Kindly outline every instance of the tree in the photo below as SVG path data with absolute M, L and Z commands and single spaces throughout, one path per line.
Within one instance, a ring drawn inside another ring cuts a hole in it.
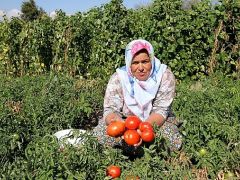
M 32 21 L 36 19 L 44 14 L 46 14 L 44 10 L 42 8 L 38 8 L 34 0 L 30 0 L 28 1 L 24 1 L 21 6 L 21 11 L 22 13 L 21 18 L 24 20 L 28 21 Z

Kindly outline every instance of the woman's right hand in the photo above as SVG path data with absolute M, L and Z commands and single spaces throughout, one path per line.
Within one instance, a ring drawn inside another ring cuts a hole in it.
M 112 122 L 117 121 L 122 121 L 124 120 L 115 113 L 112 113 L 108 115 L 107 116 L 105 119 L 106 125 L 108 125 Z

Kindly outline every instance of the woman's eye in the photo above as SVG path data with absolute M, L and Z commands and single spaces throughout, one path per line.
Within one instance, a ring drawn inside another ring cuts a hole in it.
M 144 61 L 141 63 L 146 64 L 150 62 L 151 61 Z

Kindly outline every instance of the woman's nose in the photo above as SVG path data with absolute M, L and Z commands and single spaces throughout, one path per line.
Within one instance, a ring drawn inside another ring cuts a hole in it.
M 144 69 L 143 64 L 141 63 L 139 63 L 139 71 L 143 71 Z

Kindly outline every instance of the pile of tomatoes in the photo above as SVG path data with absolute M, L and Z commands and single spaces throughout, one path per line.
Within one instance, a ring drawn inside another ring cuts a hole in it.
M 106 131 L 107 135 L 111 136 L 112 137 L 123 137 L 124 140 L 129 146 L 141 144 L 141 141 L 146 142 L 151 142 L 154 140 L 155 136 L 154 130 L 151 124 L 150 123 L 141 121 L 137 116 L 128 116 L 125 121 L 115 121 L 110 123 L 107 127 Z M 121 170 L 119 166 L 116 166 L 112 165 L 107 168 L 107 175 L 113 178 L 115 178 L 120 177 L 121 173 Z M 136 177 L 132 178 L 132 177 L 129 179 L 139 179 L 139 177 Z
M 154 140 L 155 136 L 154 130 L 151 124 L 150 123 L 141 121 L 137 116 L 128 116 L 125 121 L 115 121 L 109 124 L 106 130 L 108 135 L 112 137 L 118 137 L 122 136 L 125 142 L 129 145 L 135 145 L 140 143 L 141 141 L 146 142 L 151 142 Z

